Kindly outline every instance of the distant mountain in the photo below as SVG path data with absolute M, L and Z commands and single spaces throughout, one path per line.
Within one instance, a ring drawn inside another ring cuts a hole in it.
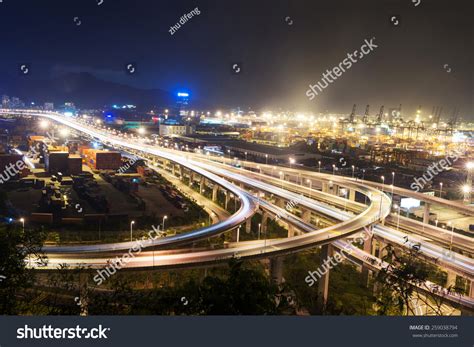
M 159 89 L 141 89 L 113 82 L 105 81 L 97 78 L 89 73 L 69 73 L 49 80 L 40 80 L 32 78 L 32 76 L 17 78 L 2 78 L 0 81 L 0 94 L 6 94 L 10 96 L 16 96 L 25 101 L 34 101 L 41 103 L 50 101 L 58 105 L 68 101 L 73 102 L 82 108 L 90 108 L 101 107 L 105 105 L 118 104 L 133 104 L 146 109 L 156 105 L 161 106 L 168 106 L 174 104 L 173 96 L 169 92 Z

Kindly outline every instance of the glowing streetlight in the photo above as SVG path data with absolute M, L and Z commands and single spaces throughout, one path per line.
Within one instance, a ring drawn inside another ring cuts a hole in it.
M 135 221 L 131 221 L 130 224 L 130 241 L 133 241 L 133 226 L 135 223 Z
M 320 174 L 321 172 L 321 161 L 318 161 L 318 170 Z
M 439 189 L 440 198 L 442 198 L 442 194 L 443 182 L 440 182 L 440 191 Z
M 261 223 L 259 223 L 258 226 L 258 239 L 260 240 L 261 227 Z
M 145 132 L 145 128 L 141 127 L 139 128 L 137 129 L 139 130 L 137 130 L 140 135 L 144 135 L 146 131 Z
M 310 188 L 309 192 L 309 196 L 311 199 L 312 195 L 312 181 L 308 179 L 306 181 L 309 185 L 309 190 Z
M 162 223 L 162 229 L 164 232 L 165 228 L 165 220 L 169 218 L 165 215 L 163 218 Z
M 266 165 L 268 165 L 268 154 L 265 154 L 266 161 Z
M 290 167 L 291 168 L 294 163 L 295 165 L 295 161 L 296 162 L 294 158 L 290 157 L 289 159 Z
M 400 212 L 401 206 L 396 204 L 394 204 L 393 207 L 396 211 L 398 209 L 397 225 L 397 231 L 399 230 L 400 218 Z
M 25 219 L 24 218 L 20 218 L 19 220 L 22 224 L 22 230 L 24 233 L 25 229 Z
M 333 177 L 335 175 L 336 165 L 334 164 L 332 165 L 333 169 Z
M 354 165 L 350 166 L 352 167 L 352 180 L 354 178 L 355 166 Z
M 45 129 L 49 127 L 49 122 L 46 120 L 42 120 L 39 125 L 40 125 L 41 130 L 42 129 Z

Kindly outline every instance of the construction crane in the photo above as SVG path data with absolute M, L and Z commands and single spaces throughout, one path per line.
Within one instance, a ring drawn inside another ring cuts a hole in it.
M 367 124 L 369 115 L 369 111 L 370 105 L 368 104 L 367 103 L 364 115 L 362 121 L 365 124 Z
M 383 104 L 380 109 L 379 113 L 377 117 L 377 124 L 381 124 L 383 120 L 383 116 L 384 106 Z

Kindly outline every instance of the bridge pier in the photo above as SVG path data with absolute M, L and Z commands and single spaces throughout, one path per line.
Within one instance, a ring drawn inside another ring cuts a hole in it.
M 447 273 L 446 288 L 450 288 L 448 287 L 454 288 L 456 285 L 456 277 L 457 277 L 455 273 L 451 271 L 448 270 Z
M 246 228 L 246 232 L 247 234 L 251 233 L 251 218 L 250 218 L 246 221 L 245 226 Z
M 425 201 L 424 208 L 423 219 L 423 223 L 428 224 L 429 224 L 430 210 L 430 205 L 432 205 L 426 202 Z
M 215 202 L 217 201 L 217 197 L 218 191 L 219 188 L 217 184 L 214 184 L 213 188 L 212 197 L 212 201 Z
M 224 209 L 227 210 L 229 201 L 230 199 L 230 195 L 228 191 L 227 190 L 223 193 L 225 193 L 225 204 Z
M 332 254 L 332 248 L 329 243 L 321 247 L 321 254 L 320 258 L 326 266 L 320 265 L 327 271 L 321 271 L 324 272 L 321 277 L 318 281 L 318 287 L 317 306 L 322 312 L 326 306 L 328 297 L 329 287 L 329 280 L 330 270 L 327 264 L 328 263 L 324 263 Z
M 179 165 L 179 170 L 180 180 L 183 181 L 184 179 L 184 170 L 183 166 Z
M 191 169 L 189 175 L 189 186 L 192 186 L 194 182 L 194 173 Z
M 205 177 L 203 176 L 201 176 L 199 190 L 199 192 L 201 195 L 204 189 L 205 183 Z
M 349 192 L 349 200 L 354 201 L 355 201 L 356 193 L 357 192 L 353 189 L 350 189 Z
M 302 213 L 302 218 L 304 222 L 309 223 L 310 223 L 311 219 L 311 210 L 301 208 L 303 209 L 301 209 Z
M 372 237 L 369 237 L 364 240 L 363 249 L 366 252 L 372 255 L 373 255 L 373 242 Z M 369 284 L 369 275 L 371 271 L 370 270 L 364 262 L 362 265 L 362 275 L 364 283 Z
M 327 193 L 329 192 L 329 187 L 328 183 L 322 182 L 322 192 Z
M 271 277 L 274 282 L 280 285 L 283 281 L 283 257 L 273 257 L 275 258 L 270 258 L 270 271 Z
M 267 221 L 268 223 L 269 214 L 266 212 L 262 212 L 262 214 L 261 229 L 262 233 L 266 233 L 267 231 Z

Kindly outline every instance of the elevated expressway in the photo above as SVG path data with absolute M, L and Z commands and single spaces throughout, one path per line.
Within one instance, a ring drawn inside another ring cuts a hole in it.
M 148 241 L 147 247 L 167 246 L 188 243 L 226 231 L 233 230 L 249 219 L 258 207 L 280 217 L 286 222 L 304 232 L 304 234 L 285 239 L 275 239 L 239 245 L 233 248 L 201 252 L 181 253 L 155 260 L 154 253 L 151 265 L 146 256 L 148 252 L 144 252 L 136 259 L 146 259 L 135 266 L 185 266 L 191 264 L 213 263 L 233 257 L 253 258 L 274 256 L 279 254 L 294 252 L 301 249 L 334 242 L 341 238 L 345 238 L 367 226 L 385 219 L 390 212 L 391 200 L 379 190 L 357 181 L 337 176 L 325 177 L 318 173 L 319 177 L 331 181 L 368 196 L 370 202 L 369 207 L 356 216 L 336 212 L 325 205 L 291 192 L 257 181 L 249 182 L 249 178 L 245 177 L 246 184 L 273 194 L 285 197 L 287 200 L 296 199 L 307 208 L 330 215 L 344 222 L 319 230 L 314 230 L 314 226 L 276 206 L 250 195 L 224 179 L 210 172 L 215 172 L 216 168 L 200 161 L 195 161 L 184 158 L 182 154 L 175 154 L 144 144 L 139 144 L 109 135 L 90 127 L 82 125 L 59 114 L 25 111 L 0 110 L 0 114 L 12 114 L 45 117 L 79 131 L 110 145 L 131 150 L 162 158 L 186 168 L 210 180 L 221 187 L 235 194 L 241 202 L 241 208 L 227 220 L 208 227 L 184 234 Z M 51 259 L 49 266 L 66 262 L 73 264 L 86 264 L 99 267 L 108 264 L 103 256 L 93 257 L 91 253 L 100 253 L 130 249 L 135 246 L 137 242 L 125 242 L 103 245 L 44 247 Z M 297 177 L 308 174 L 308 172 L 285 168 L 285 173 Z M 223 177 L 244 181 L 241 177 L 220 172 Z M 310 172 L 311 179 L 315 179 L 314 174 Z M 373 263 L 366 259 L 364 263 Z M 132 261 L 128 266 L 134 266 Z

